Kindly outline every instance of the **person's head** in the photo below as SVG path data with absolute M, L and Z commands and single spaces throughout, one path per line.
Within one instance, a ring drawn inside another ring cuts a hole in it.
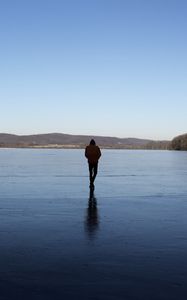
M 92 139 L 91 138 L 90 145 L 96 145 L 95 141 L 96 140 Z

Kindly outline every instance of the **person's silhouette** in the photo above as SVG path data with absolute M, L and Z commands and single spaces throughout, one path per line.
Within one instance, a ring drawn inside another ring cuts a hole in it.
M 98 147 L 93 139 L 89 142 L 91 143 L 87 146 L 86 147 L 85 151 L 85 155 L 88 160 L 89 170 L 90 184 L 90 188 L 93 188 L 94 190 L 94 182 L 97 174 L 98 168 L 98 161 L 101 156 L 101 152 L 99 147 Z

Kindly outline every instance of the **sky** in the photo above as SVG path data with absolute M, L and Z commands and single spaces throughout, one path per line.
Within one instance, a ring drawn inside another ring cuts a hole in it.
M 187 132 L 187 0 L 31 0 L 0 0 L 0 105 L 1 109 L 0 124 L 0 132 L 18 134 L 50 133 L 54 132 L 74 134 L 145 138 L 162 140 L 171 139 L 175 136 Z

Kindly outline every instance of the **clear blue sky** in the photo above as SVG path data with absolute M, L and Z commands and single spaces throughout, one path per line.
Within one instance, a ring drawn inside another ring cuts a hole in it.
M 162 139 L 170 139 L 176 135 L 187 132 L 187 0 L 65 0 L 7 0 L 0 2 L 0 96 L 1 105 L 0 132 L 21 134 L 59 132 L 74 134 L 83 134 Z

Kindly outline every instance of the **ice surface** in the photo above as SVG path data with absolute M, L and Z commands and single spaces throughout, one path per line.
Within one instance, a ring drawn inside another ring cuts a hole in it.
M 187 299 L 187 156 L 187 152 L 157 151 L 139 151 L 103 150 L 94 194 L 90 194 L 89 188 L 87 164 L 82 150 L 42 150 L 20 149 L 0 149 L 0 238 L 1 242 L 0 255 L 0 299 L 103 299 L 156 299 L 175 299 L 180 300 Z

